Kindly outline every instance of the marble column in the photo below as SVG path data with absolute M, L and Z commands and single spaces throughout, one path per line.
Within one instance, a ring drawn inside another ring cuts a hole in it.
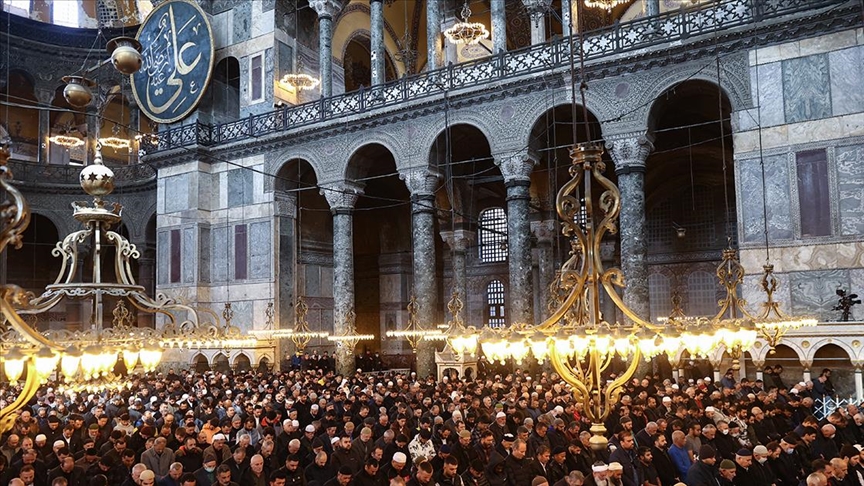
M 87 129 L 86 148 L 86 162 L 88 166 L 93 163 L 100 133 L 100 123 L 98 111 L 95 104 L 91 104 L 86 107 L 86 125 Z
M 441 67 L 441 54 L 442 46 L 441 41 L 442 37 L 440 25 L 441 21 L 440 1 L 431 0 L 427 2 L 426 14 L 427 38 L 427 72 Z
M 538 160 L 537 155 L 527 150 L 523 150 L 510 156 L 496 158 L 496 162 L 504 178 L 507 196 L 508 250 L 509 288 L 507 303 L 510 324 L 518 323 L 533 324 L 533 299 L 531 240 L 531 231 L 529 218 L 530 186 L 530 176 Z
M 550 5 L 552 0 L 522 0 L 530 16 L 531 22 L 531 41 L 532 45 L 541 44 L 546 42 L 546 12 Z
M 459 46 L 448 41 L 442 36 L 443 41 L 442 52 L 443 60 L 442 65 L 446 66 L 452 64 L 459 64 L 458 53 Z M 441 27 L 442 31 L 460 21 L 453 9 L 445 7 L 445 11 L 441 12 L 442 22 Z
M 452 264 L 452 290 L 458 292 L 460 297 L 467 306 L 467 250 L 476 239 L 476 233 L 462 229 L 457 229 L 450 231 L 440 231 L 440 235 L 451 251 Z M 467 317 L 463 313 L 463 318 Z
M 140 110 L 134 101 L 130 101 L 127 106 L 129 114 L 128 128 L 129 138 L 134 141 L 136 135 L 140 134 Z M 138 142 L 133 142 L 129 150 L 129 163 L 132 164 L 137 163 L 138 159 Z
M 370 0 L 371 18 L 370 29 L 371 61 L 371 85 L 373 86 L 384 83 L 386 79 L 385 66 L 384 27 L 383 0 Z
M 338 335 L 347 332 L 345 317 L 348 313 L 355 310 L 354 271 L 353 238 L 353 209 L 359 196 L 363 194 L 363 190 L 359 185 L 348 182 L 343 182 L 322 187 L 320 193 L 324 195 L 330 207 L 333 218 L 333 306 L 334 326 L 333 333 Z M 336 345 L 335 357 L 336 361 L 336 372 L 347 376 L 354 371 L 354 349 L 350 349 L 341 342 Z
M 155 249 L 143 247 L 142 255 L 138 260 L 139 269 L 138 272 L 138 279 L 137 283 L 143 287 L 148 295 L 155 295 L 155 272 L 156 266 Z M 152 313 L 142 312 L 137 313 L 139 327 L 146 327 L 155 328 L 155 317 Z
M 537 248 L 539 281 L 536 286 L 536 292 L 539 297 L 538 302 L 539 308 L 536 316 L 542 320 L 549 316 L 550 286 L 554 279 L 556 271 L 555 266 L 553 248 L 553 244 L 555 237 L 559 234 L 557 221 L 553 220 L 546 220 L 542 221 L 532 221 L 530 225 L 532 233 L 536 239 L 537 243 Z
M 411 194 L 412 208 L 413 283 L 413 290 L 418 306 L 417 317 L 421 326 L 431 330 L 438 322 L 438 295 L 436 281 L 436 251 L 435 244 L 437 237 L 435 229 L 435 191 L 438 187 L 441 174 L 425 168 L 401 172 L 400 176 Z M 417 350 L 417 371 L 419 378 L 435 374 L 434 347 L 420 345 Z
M 333 19 L 341 9 L 341 3 L 337 0 L 310 0 L 310 5 L 317 13 L 319 20 L 319 70 L 321 81 L 321 98 L 331 97 L 332 93 L 333 78 L 332 71 L 332 41 Z
M 654 16 L 660 14 L 660 0 L 645 0 L 645 16 Z
M 862 375 L 862 366 L 860 362 L 852 364 L 855 366 L 854 374 L 855 372 L 854 380 L 855 384 L 856 396 L 856 401 L 861 402 L 864 398 L 864 375 Z
M 507 34 L 506 29 L 507 23 L 505 5 L 505 0 L 491 0 L 491 32 L 493 44 L 493 52 L 497 54 L 507 50 Z
M 274 230 L 277 236 L 277 253 L 274 257 L 276 270 L 275 277 L 276 284 L 273 299 L 275 309 L 274 327 L 280 329 L 293 328 L 295 321 L 295 304 L 297 300 L 297 263 L 301 256 L 297 254 L 296 244 L 298 240 L 296 236 L 299 229 L 297 225 L 297 198 L 296 193 L 277 191 L 274 194 L 273 212 L 274 216 Z M 280 364 L 282 359 L 289 351 L 294 352 L 293 343 L 288 339 L 277 339 L 276 355 L 280 357 L 276 364 Z
M 641 133 L 632 133 L 627 135 L 605 137 L 607 148 L 615 166 L 621 198 L 620 227 L 620 235 L 621 269 L 625 277 L 624 303 L 639 316 L 645 318 L 649 316 L 649 301 L 644 180 L 647 157 L 653 149 L 653 144 Z
M 565 39 L 570 36 L 574 33 L 574 28 L 572 2 L 571 0 L 562 0 L 562 12 L 561 16 L 562 22 L 562 35 Z
M 38 113 L 38 154 L 38 162 L 41 164 L 50 164 L 50 144 L 49 137 L 51 136 L 50 113 L 49 109 L 41 109 Z M 37 99 L 41 105 L 49 105 L 52 103 L 55 93 L 49 90 L 37 90 L 36 95 Z

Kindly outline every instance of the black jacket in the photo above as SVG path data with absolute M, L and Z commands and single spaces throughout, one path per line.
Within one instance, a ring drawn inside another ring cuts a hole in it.
M 688 486 L 718 486 L 719 482 L 717 478 L 717 471 L 714 466 L 707 464 L 702 461 L 696 461 L 690 468 L 687 473 L 686 484 Z

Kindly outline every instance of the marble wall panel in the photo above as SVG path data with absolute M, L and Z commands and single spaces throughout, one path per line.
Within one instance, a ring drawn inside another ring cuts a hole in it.
M 859 46 L 829 53 L 830 77 L 830 87 L 833 112 L 834 116 L 856 113 L 864 111 L 864 92 L 861 88 L 861 76 L 864 71 L 864 47 Z
M 793 238 L 793 228 L 791 210 L 789 170 L 786 155 L 764 156 L 765 172 L 765 192 L 768 203 L 768 234 L 770 240 L 780 240 Z M 748 242 L 757 242 L 764 241 L 765 227 L 763 206 L 762 168 L 758 159 L 751 159 L 738 162 L 738 170 L 740 193 L 747 196 L 742 202 L 742 211 L 743 241 Z
M 195 269 L 198 256 L 195 239 L 195 227 L 183 228 L 182 255 L 182 282 L 189 284 L 194 283 L 195 279 Z
M 159 231 L 157 234 L 157 255 L 163 256 L 161 258 L 157 258 L 157 283 L 160 285 L 165 285 L 169 283 L 169 268 L 170 258 L 165 257 L 170 254 L 170 235 L 169 231 Z
M 171 213 L 188 209 L 189 193 L 188 174 L 179 174 L 181 175 L 172 176 L 165 178 L 165 213 Z
M 206 283 L 210 282 L 211 272 L 211 232 L 209 227 L 205 226 L 200 226 L 198 229 L 199 233 L 198 238 L 198 257 L 197 261 L 198 281 L 202 283 Z
M 320 267 L 316 265 L 305 265 L 305 296 L 321 296 L 321 274 Z
M 267 12 L 271 10 L 275 9 L 276 1 L 277 0 L 262 0 L 262 12 Z
M 212 262 L 211 275 L 211 279 L 213 283 L 225 282 L 227 280 L 228 270 L 229 247 L 228 242 L 228 227 L 211 228 L 211 238 L 212 242 L 211 247 Z
M 239 43 L 247 40 L 251 37 L 252 25 L 252 2 L 244 2 L 233 8 L 233 43 Z
M 761 117 L 761 127 L 781 125 L 785 123 L 783 76 L 781 63 L 777 62 L 753 67 L 750 69 L 751 75 L 751 90 L 754 101 L 761 109 L 756 121 L 758 126 Z M 758 101 L 757 98 L 757 82 L 758 84 Z
M 241 168 L 228 171 L 228 207 L 238 207 L 251 204 L 254 198 L 253 187 L 253 171 Z
M 250 223 L 250 278 L 255 279 L 270 278 L 271 248 L 272 237 L 271 230 L 271 225 L 269 221 Z
M 824 54 L 786 60 L 782 62 L 783 82 L 783 94 L 785 109 L 785 123 L 794 123 L 823 118 L 831 116 L 831 100 L 828 57 Z
M 237 327 L 243 331 L 247 331 L 254 328 L 253 323 L 253 301 L 240 301 L 232 300 L 231 302 L 234 315 L 232 322 L 233 326 Z M 221 315 L 221 311 L 217 314 Z
M 856 293 L 860 296 L 864 295 L 864 268 L 849 269 L 850 281 L 850 287 L 846 289 L 847 292 Z M 853 306 L 852 311 L 852 318 L 856 321 L 864 321 L 864 304 L 862 304 Z
M 790 272 L 789 279 L 791 289 L 792 311 L 794 315 L 812 315 L 820 320 L 827 321 L 837 320 L 838 312 L 831 309 L 837 303 L 836 290 L 839 286 L 848 290 L 850 283 L 849 270 L 837 269 L 835 270 L 818 270 L 806 272 Z
M 839 205 L 841 221 L 841 234 L 846 235 L 864 235 L 864 145 L 858 145 L 836 147 L 835 156 L 839 197 Z

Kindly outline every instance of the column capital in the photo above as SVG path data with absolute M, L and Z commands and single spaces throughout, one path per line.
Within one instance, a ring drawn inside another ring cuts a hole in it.
M 434 196 L 435 191 L 438 187 L 439 181 L 442 176 L 438 171 L 425 167 L 417 168 L 400 171 L 399 176 L 404 182 L 410 193 L 413 198 L 422 197 L 429 197 Z
M 534 167 L 539 161 L 539 155 L 533 151 L 528 149 L 524 149 L 513 153 L 495 157 L 495 163 L 499 168 L 503 176 L 506 183 L 516 181 L 530 182 L 530 176 L 533 171 Z
M 452 251 L 463 252 L 467 250 L 475 240 L 476 234 L 475 232 L 461 229 L 450 231 L 440 231 L 440 234 L 443 240 Z
M 550 244 L 554 241 L 555 237 L 559 234 L 558 229 L 557 221 L 553 220 L 545 220 L 541 221 L 531 221 L 530 225 L 532 233 L 539 243 Z
M 310 7 L 315 10 L 319 18 L 333 18 L 342 10 L 342 2 L 339 0 L 309 0 Z
M 295 193 L 276 191 L 274 194 L 274 216 L 281 216 L 295 218 L 297 214 L 297 197 Z
M 646 160 L 650 153 L 653 151 L 654 147 L 652 142 L 645 133 L 637 132 L 633 133 L 604 136 L 606 148 L 613 160 L 615 164 L 617 174 L 626 174 L 632 172 L 644 172 Z
M 353 209 L 358 199 L 364 192 L 362 186 L 352 182 L 345 181 L 331 184 L 320 187 L 320 194 L 325 197 L 332 211 L 349 210 Z
M 551 5 L 551 0 L 522 0 L 522 2 L 529 14 L 532 20 L 536 22 L 543 17 L 543 16 L 550 7 Z
M 38 102 L 42 104 L 51 104 L 53 101 L 56 94 L 54 90 L 42 89 L 37 89 L 33 91 Z

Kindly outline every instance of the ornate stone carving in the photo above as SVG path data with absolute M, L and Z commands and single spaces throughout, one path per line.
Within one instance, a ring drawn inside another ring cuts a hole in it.
M 505 182 L 518 181 L 530 181 L 530 176 L 535 166 L 539 160 L 539 156 L 534 152 L 528 149 L 524 149 L 510 155 L 495 157 L 495 162 L 498 166 L 504 178 Z
M 644 133 L 632 133 L 630 134 L 614 135 L 606 137 L 606 147 L 615 164 L 617 173 L 623 171 L 642 170 L 644 171 L 646 159 L 654 148 L 653 144 Z
M 464 252 L 472 245 L 475 240 L 476 236 L 475 232 L 462 229 L 458 229 L 453 231 L 441 231 L 440 234 L 443 240 L 451 250 L 458 252 Z
M 412 196 L 416 197 L 429 196 L 433 196 L 435 191 L 438 187 L 439 181 L 442 177 L 439 172 L 424 167 L 424 168 L 411 169 L 400 172 L 399 177 L 405 184 Z
M 547 220 L 543 221 L 532 221 L 530 224 L 532 233 L 539 243 L 546 244 L 551 244 L 559 233 L 557 222 L 554 220 Z
M 320 192 L 326 199 L 332 211 L 341 210 L 348 210 L 353 209 L 359 196 L 363 194 L 363 188 L 359 185 L 355 183 L 345 181 L 321 187 Z
M 543 19 L 546 13 L 550 8 L 551 0 L 522 0 L 523 4 L 528 12 L 533 22 L 538 22 Z
M 335 18 L 342 8 L 341 0 L 310 0 L 309 3 L 310 7 L 318 14 L 319 18 L 324 17 Z
M 295 218 L 297 214 L 297 198 L 295 194 L 278 191 L 274 194 L 274 215 Z

